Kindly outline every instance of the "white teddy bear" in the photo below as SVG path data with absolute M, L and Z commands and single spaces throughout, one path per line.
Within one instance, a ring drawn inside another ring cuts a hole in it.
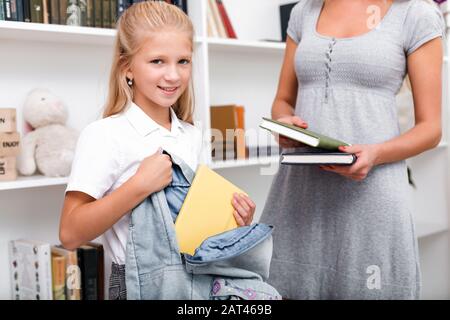
M 78 136 L 78 132 L 65 126 L 66 121 L 68 117 L 68 113 L 66 108 L 62 101 L 48 90 L 44 89 L 35 89 L 29 93 L 24 105 L 23 112 L 24 119 L 34 130 L 26 134 L 23 139 L 21 145 L 21 152 L 17 160 L 17 167 L 19 172 L 23 175 L 31 175 L 35 173 L 36 167 L 45 176 L 55 177 L 68 176 L 70 173 Z

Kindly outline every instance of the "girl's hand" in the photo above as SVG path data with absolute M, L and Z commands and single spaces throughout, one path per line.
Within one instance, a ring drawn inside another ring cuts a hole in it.
M 234 213 L 235 219 L 239 226 L 243 226 L 250 225 L 252 221 L 256 206 L 254 202 L 246 195 L 242 194 L 235 193 L 232 200 L 232 204 L 235 210 Z
M 137 183 L 139 190 L 147 195 L 148 195 L 161 190 L 168 186 L 172 180 L 172 164 L 170 156 L 161 153 L 161 148 L 156 153 L 142 160 L 142 161 L 137 171 L 133 177 Z
M 281 135 L 275 134 L 275 137 L 280 147 L 285 148 L 290 148 L 301 147 L 305 146 L 304 144 L 286 137 Z M 306 129 L 309 125 L 303 120 L 297 116 L 286 116 L 288 117 L 283 117 L 275 120 L 285 123 L 293 125 Z
M 357 160 L 353 165 L 349 166 L 320 166 L 321 169 L 328 171 L 337 173 L 343 176 L 357 181 L 361 181 L 365 179 L 370 171 L 377 164 L 379 153 L 379 145 L 375 144 L 368 144 L 364 145 L 342 146 L 338 149 L 343 152 L 356 154 Z

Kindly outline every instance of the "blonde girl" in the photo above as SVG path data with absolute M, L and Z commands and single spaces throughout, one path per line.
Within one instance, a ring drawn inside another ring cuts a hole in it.
M 106 254 L 112 261 L 110 283 L 110 299 L 126 299 L 125 276 L 125 255 L 130 215 L 130 211 L 152 193 L 162 190 L 172 181 L 172 170 L 170 157 L 160 153 L 163 149 L 182 158 L 194 171 L 203 160 L 201 131 L 192 125 L 193 109 L 192 62 L 194 30 L 190 19 L 177 7 L 161 1 L 147 1 L 135 4 L 125 11 L 118 21 L 117 35 L 110 77 L 109 92 L 103 119 L 93 122 L 84 129 L 80 136 L 63 206 L 60 228 L 60 240 L 65 248 L 74 249 L 85 243 L 102 235 Z M 239 225 L 247 225 L 252 221 L 255 205 L 248 197 L 236 194 L 232 202 L 235 210 L 235 217 Z

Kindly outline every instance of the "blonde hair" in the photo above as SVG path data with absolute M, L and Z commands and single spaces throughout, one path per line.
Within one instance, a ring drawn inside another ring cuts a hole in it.
M 162 1 L 147 1 L 134 4 L 123 13 L 117 24 L 117 33 L 109 83 L 109 90 L 106 104 L 103 113 L 103 117 L 107 117 L 122 112 L 133 99 L 133 89 L 127 84 L 126 71 L 130 67 L 133 56 L 140 50 L 143 38 L 151 33 L 171 28 L 187 33 L 190 39 L 193 48 L 194 29 L 191 20 L 182 10 L 175 6 Z M 193 123 L 194 100 L 192 80 L 190 80 L 189 86 L 182 94 L 176 103 L 172 106 L 178 118 L 189 123 Z

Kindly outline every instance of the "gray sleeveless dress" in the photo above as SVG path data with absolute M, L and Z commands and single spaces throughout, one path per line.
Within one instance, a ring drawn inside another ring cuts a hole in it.
M 292 299 L 418 299 L 420 291 L 420 272 L 416 237 L 412 219 L 412 209 L 405 161 L 376 166 L 362 182 L 357 182 L 334 173 L 323 171 L 315 166 L 281 166 L 275 177 L 261 218 L 262 222 L 274 225 L 274 248 L 269 281 L 284 297 Z M 406 57 L 431 39 L 444 35 L 444 25 L 439 10 L 423 0 L 396 0 L 376 28 L 362 35 L 349 38 L 332 38 L 317 33 L 316 25 L 324 0 L 301 0 L 292 10 L 287 33 L 298 45 L 295 57 L 295 68 L 299 84 L 295 113 L 307 122 L 311 129 L 353 144 L 381 143 L 399 135 L 395 97 L 406 74 Z

